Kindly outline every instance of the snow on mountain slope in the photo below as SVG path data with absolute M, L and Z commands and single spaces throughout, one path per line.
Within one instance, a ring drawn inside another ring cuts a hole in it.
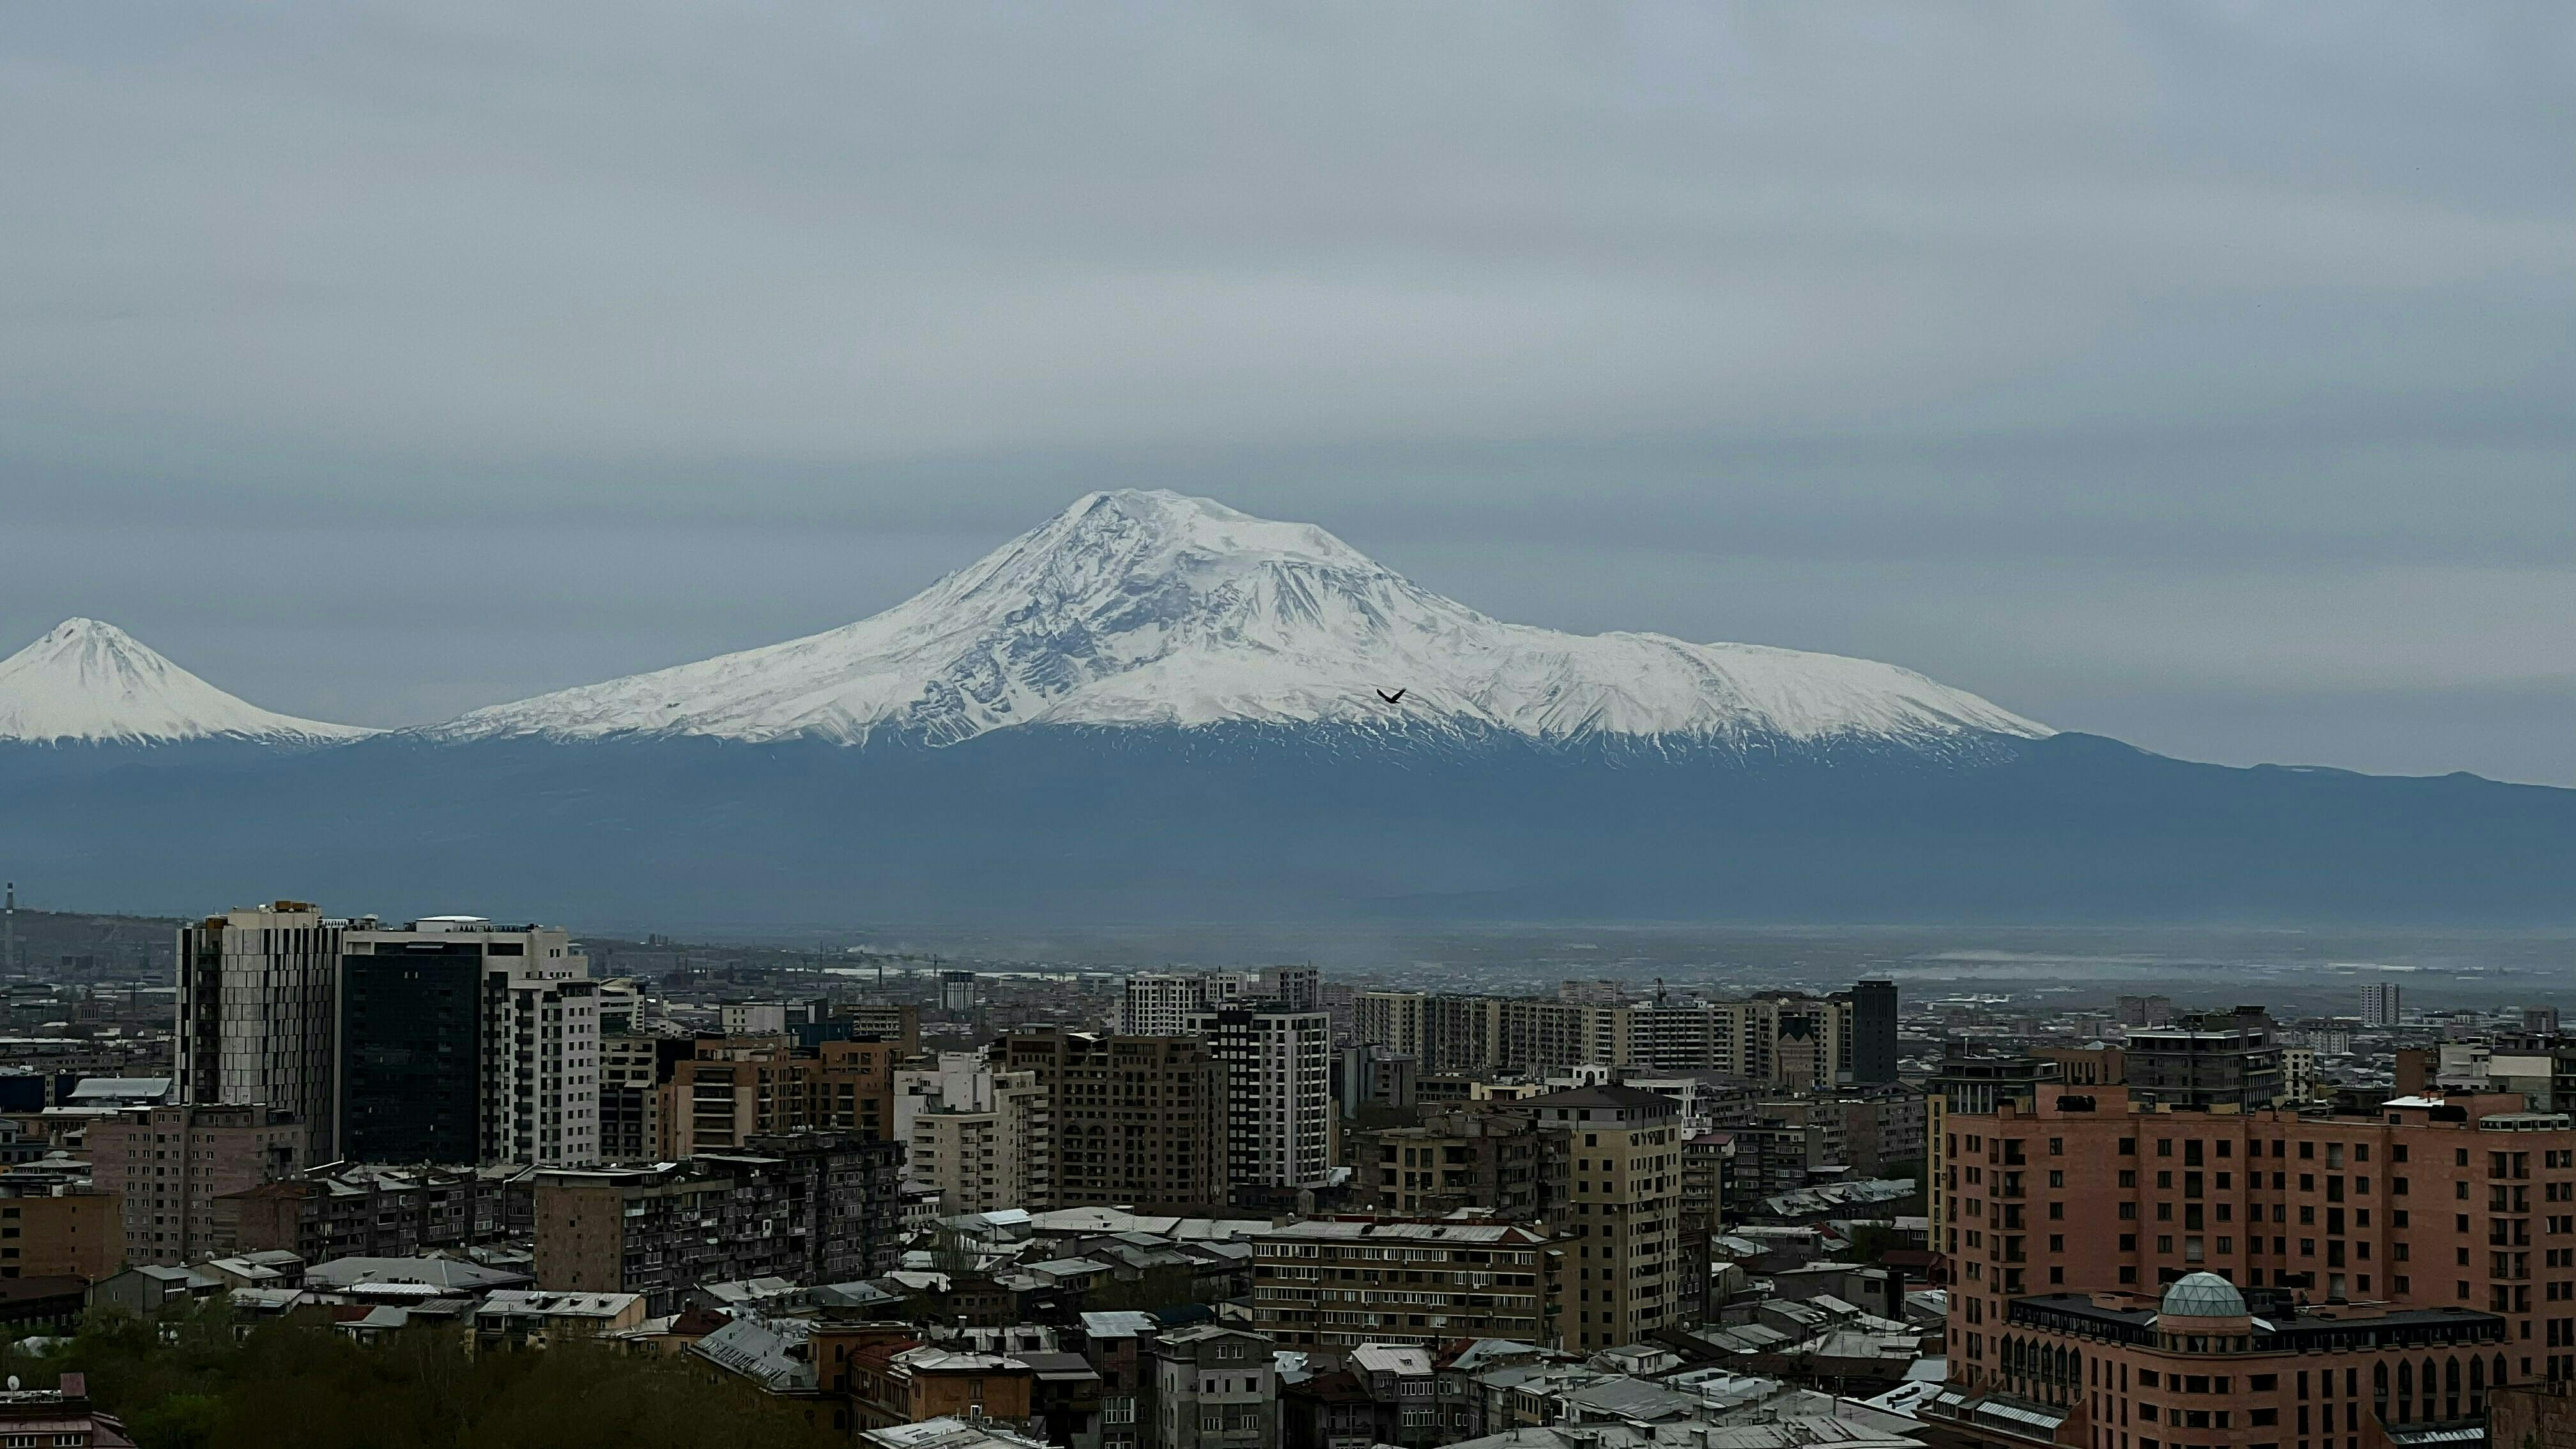
M 1163 491 L 1087 494 L 1061 515 L 881 615 L 807 638 L 475 711 L 424 733 L 439 739 L 693 735 L 752 741 L 807 737 L 854 744 L 885 730 L 946 744 L 1016 725 L 1199 726 L 1233 722 L 1467 736 L 1502 730 L 1546 742 L 1623 735 L 1736 746 L 1888 741 L 1930 748 L 1974 734 L 2044 737 L 2049 729 L 1902 668 L 1869 661 L 1741 644 L 1700 645 L 1650 633 L 1579 636 L 1500 622 L 1416 586 L 1316 527 L 1255 519 L 1212 502 Z
M 74 617 L 0 663 L 0 741 L 48 744 L 163 744 L 214 739 L 254 741 L 303 748 L 363 737 L 378 731 L 294 718 L 258 708 L 205 682 L 111 624 Z

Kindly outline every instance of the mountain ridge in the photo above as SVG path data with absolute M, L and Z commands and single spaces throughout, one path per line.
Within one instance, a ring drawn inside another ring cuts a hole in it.
M 1471 735 L 1486 729 L 1557 742 L 1611 734 L 1693 741 L 1741 752 L 1782 740 L 1806 747 L 1843 739 L 1897 740 L 1940 754 L 1970 735 L 2045 736 L 2047 727 L 1897 665 L 1746 644 L 1697 644 L 1653 633 L 1570 634 L 1502 621 L 1420 588 L 1316 526 L 1258 519 L 1205 499 L 1155 489 L 1088 493 L 1060 514 L 878 615 L 803 638 L 481 709 L 413 732 L 442 743 L 515 736 L 709 735 L 749 741 L 804 736 L 857 745 L 885 731 L 947 745 L 997 729 L 1030 726 L 1362 726 L 1362 733 Z

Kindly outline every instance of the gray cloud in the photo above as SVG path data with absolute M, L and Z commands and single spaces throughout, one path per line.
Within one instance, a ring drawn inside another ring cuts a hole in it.
M 2576 531 L 2576 22 L 2560 7 L 1404 7 L 981 9 L 972 6 L 22 6 L 1 20 L 0 631 L 26 637 L 72 611 L 115 618 L 212 678 L 269 706 L 388 724 L 828 626 L 893 601 L 1092 486 L 1172 485 L 1328 526 L 1428 584 L 1513 618 L 1826 648 L 1904 661 L 2044 719 L 2212 759 L 2286 759 L 2574 782 Z

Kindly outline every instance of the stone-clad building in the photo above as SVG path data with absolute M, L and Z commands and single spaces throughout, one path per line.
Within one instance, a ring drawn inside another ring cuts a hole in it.
M 1223 1069 L 1206 1043 L 1187 1038 L 1117 1036 L 1044 1028 L 1013 1033 L 1002 1041 L 1001 1070 L 1031 1073 L 1044 1096 L 1051 1137 L 1038 1183 L 1042 1198 L 1027 1205 L 1041 1209 L 1096 1205 L 1210 1205 L 1225 1201 L 1228 1141 Z
M 1946 1213 L 1936 1247 L 1950 1258 L 1949 1382 L 1964 1393 L 2029 1397 L 2034 1328 L 2051 1355 L 2103 1314 L 2125 1313 L 2188 1278 L 2231 1284 L 2250 1301 L 2310 1305 L 2320 1320 L 2377 1324 L 2380 1338 L 2407 1351 L 2326 1360 L 2356 1370 L 2360 1399 L 2377 1403 L 2376 1368 L 2385 1367 L 2390 1410 L 2445 1421 L 2466 1397 L 2505 1384 L 2576 1380 L 2576 1125 L 2565 1114 L 2528 1112 L 2519 1095 L 2401 1096 L 2360 1114 L 2155 1108 L 2116 1086 L 2077 1090 L 2045 1084 L 2033 1098 L 1943 1118 Z M 2421 1316 L 2489 1314 L 2495 1334 Z M 2180 1442 L 2255 1442 L 2242 1423 L 2232 1437 L 2183 1435 Z M 2081 1397 L 2093 1396 L 2099 1351 L 2086 1354 Z M 2127 1343 L 2136 1333 L 2104 1317 L 2098 1336 Z M 2255 1336 L 2293 1331 L 2267 1310 Z M 2425 1374 L 2439 1375 L 2442 1401 L 2427 1410 Z M 2454 1337 L 2419 1346 L 2418 1330 Z M 2303 1435 L 2282 1425 L 2280 1443 L 2297 1444 Z

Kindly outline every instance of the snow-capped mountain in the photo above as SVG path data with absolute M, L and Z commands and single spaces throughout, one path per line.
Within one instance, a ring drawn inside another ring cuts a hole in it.
M 476 711 L 425 733 L 447 742 L 506 737 L 699 736 L 751 741 L 805 738 L 857 744 L 883 732 L 943 745 L 1018 726 L 1333 726 L 1394 735 L 1509 735 L 1551 743 L 1621 736 L 1732 748 L 1890 743 L 1933 751 L 1976 737 L 2043 738 L 2048 728 L 1902 668 L 1864 660 L 1741 644 L 1697 644 L 1643 632 L 1580 636 L 1499 621 L 1418 587 L 1317 527 L 1256 519 L 1211 501 L 1158 490 L 1088 494 L 1059 516 L 874 618 L 802 639 Z
M 300 719 L 260 709 L 202 680 L 111 624 L 73 617 L 0 663 L 0 741 L 40 744 L 156 745 L 214 740 L 252 742 L 299 749 L 339 743 L 379 732 L 363 728 Z

